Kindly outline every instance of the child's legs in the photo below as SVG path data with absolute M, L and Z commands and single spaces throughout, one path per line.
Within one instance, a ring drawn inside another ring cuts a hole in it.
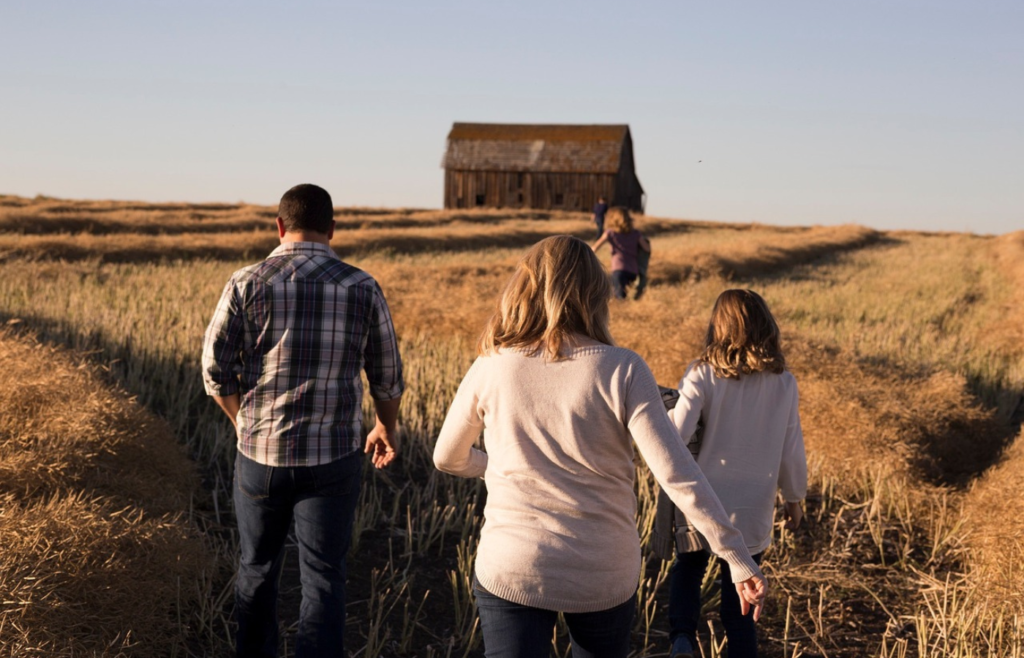
M 728 654 L 730 658 L 757 658 L 757 642 L 755 625 L 752 614 L 742 615 L 739 596 L 731 580 L 731 574 L 727 563 L 719 559 L 722 582 L 720 616 L 728 641 Z M 752 556 L 755 562 L 760 565 L 763 553 Z
M 614 270 L 611 274 L 611 278 L 614 296 L 619 299 L 624 299 L 626 296 L 626 287 L 633 283 L 638 276 L 634 273 L 621 270 Z
M 680 635 L 685 635 L 696 647 L 696 631 L 700 620 L 701 604 L 701 586 L 711 555 L 703 550 L 685 553 L 677 553 L 675 562 L 671 568 L 669 586 L 669 606 L 670 642 Z
M 645 272 L 638 275 L 638 280 L 634 295 L 634 299 L 639 299 L 643 294 L 647 284 L 648 278 Z

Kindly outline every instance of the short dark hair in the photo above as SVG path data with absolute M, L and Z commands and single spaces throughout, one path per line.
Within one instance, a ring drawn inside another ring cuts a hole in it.
M 328 192 L 319 186 L 311 184 L 300 184 L 291 188 L 282 197 L 279 205 L 278 216 L 282 218 L 286 231 L 312 231 L 324 234 L 328 234 L 334 222 L 334 217 L 332 200 Z

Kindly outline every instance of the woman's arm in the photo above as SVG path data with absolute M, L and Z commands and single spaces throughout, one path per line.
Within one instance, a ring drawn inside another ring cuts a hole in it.
M 477 409 L 478 400 L 474 384 L 477 367 L 476 362 L 461 383 L 446 417 L 434 448 L 433 459 L 436 468 L 444 472 L 463 477 L 481 477 L 487 469 L 488 457 L 485 452 L 473 447 L 484 426 Z
M 678 506 L 707 541 L 712 551 L 728 563 L 735 583 L 754 580 L 744 586 L 741 596 L 755 596 L 752 592 L 764 592 L 766 582 L 760 569 L 751 558 L 742 535 L 731 523 L 720 501 L 680 438 L 663 408 L 654 378 L 647 366 L 638 358 L 639 363 L 631 372 L 631 379 L 627 394 L 627 410 L 628 428 L 653 475 L 676 506 Z

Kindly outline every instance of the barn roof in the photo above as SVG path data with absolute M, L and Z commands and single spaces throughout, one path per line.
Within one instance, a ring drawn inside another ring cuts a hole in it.
M 448 147 L 444 161 L 444 168 L 466 170 L 573 172 L 615 174 L 619 168 L 624 139 L 629 135 L 628 125 L 576 125 L 455 123 L 448 137 Z

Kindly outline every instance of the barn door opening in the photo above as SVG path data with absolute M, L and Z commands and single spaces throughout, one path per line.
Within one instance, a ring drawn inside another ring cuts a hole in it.
M 513 172 L 508 175 L 508 185 L 506 199 L 506 206 L 514 208 L 522 208 L 525 204 L 525 174 L 522 172 Z

